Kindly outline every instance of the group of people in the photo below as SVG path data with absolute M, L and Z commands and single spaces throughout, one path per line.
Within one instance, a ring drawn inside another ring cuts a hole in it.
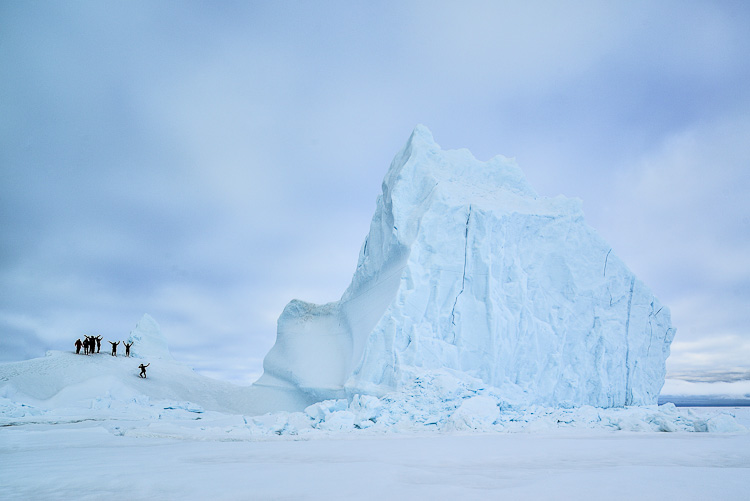
M 80 354 L 82 347 L 85 355 L 88 355 L 100 352 L 102 336 L 88 336 L 84 335 L 85 340 L 81 342 L 80 338 L 75 341 L 76 354 Z M 109 341 L 111 345 L 111 355 L 117 357 L 117 347 L 120 343 L 120 341 L 115 342 Z M 125 347 L 125 356 L 130 357 L 130 348 L 134 343 L 132 342 L 128 343 L 123 340 L 123 344 Z M 139 367 L 141 370 L 139 377 L 146 378 L 146 369 L 150 364 L 140 364 Z
M 82 346 L 84 350 L 84 354 L 89 355 L 87 354 L 99 353 L 102 337 L 100 336 L 85 336 L 85 341 L 81 342 L 80 338 L 74 343 L 76 348 L 76 354 L 80 354 Z
M 85 355 L 100 353 L 102 336 L 85 336 L 85 340 L 82 342 L 79 337 L 74 344 L 76 348 L 76 354 L 80 354 L 82 347 Z M 117 357 L 117 347 L 120 343 L 120 341 L 115 342 L 109 341 L 112 347 L 111 350 L 111 355 Z M 130 349 L 134 342 L 128 343 L 123 341 L 126 351 L 125 356 L 130 357 Z

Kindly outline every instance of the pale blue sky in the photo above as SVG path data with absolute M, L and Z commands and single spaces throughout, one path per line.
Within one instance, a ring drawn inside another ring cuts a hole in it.
M 587 220 L 671 310 L 678 332 L 668 366 L 671 371 L 750 369 L 750 34 L 750 4 L 743 2 L 115 2 L 0 2 L 0 295 L 0 359 L 11 360 L 41 355 L 48 349 L 68 349 L 83 332 L 123 339 L 144 312 L 158 320 L 176 357 L 211 375 L 247 382 L 261 374 L 263 357 L 275 340 L 275 320 L 291 298 L 321 303 L 338 299 L 350 280 L 387 166 L 418 122 L 427 125 L 443 148 L 467 148 L 483 161 L 497 154 L 515 157 L 536 190 L 547 197 L 560 194 L 582 198 Z

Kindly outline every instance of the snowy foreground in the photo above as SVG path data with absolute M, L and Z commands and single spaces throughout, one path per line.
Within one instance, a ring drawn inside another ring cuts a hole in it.
M 208 433 L 183 434 L 185 422 L 164 423 L 159 433 L 118 436 L 112 431 L 123 424 L 116 421 L 93 421 L 66 424 L 14 426 L 0 430 L 0 499 L 442 499 L 697 499 L 747 499 L 750 482 L 750 435 L 566 430 L 542 433 L 398 434 L 376 436 L 369 434 L 320 435 L 301 437 L 238 437 L 222 431 L 238 421 L 228 417 L 223 421 L 204 423 L 218 428 Z M 747 410 L 730 410 L 748 424 Z
M 382 398 L 366 397 L 317 403 L 300 412 L 279 412 L 255 417 L 241 412 L 243 388 L 203 377 L 167 357 L 153 359 L 148 380 L 136 376 L 142 359 L 54 352 L 43 358 L 0 365 L 0 499 L 381 499 L 386 496 L 397 499 L 551 499 L 738 499 L 746 497 L 750 483 L 750 408 L 678 408 L 673 405 L 603 409 L 585 406 L 573 409 L 518 407 L 478 381 L 446 370 L 418 375 L 410 387 Z

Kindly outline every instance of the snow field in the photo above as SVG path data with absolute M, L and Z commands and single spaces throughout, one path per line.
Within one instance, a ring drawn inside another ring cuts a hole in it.
M 579 430 L 573 433 L 445 433 L 438 435 L 392 434 L 378 437 L 356 438 L 356 434 L 337 434 L 315 440 L 286 437 L 257 437 L 251 441 L 214 441 L 113 435 L 96 423 L 86 422 L 51 426 L 33 425 L 0 429 L 0 498 L 7 500 L 48 499 L 168 500 L 217 499 L 364 499 L 588 499 L 699 500 L 712 499 L 742 499 L 747 495 L 750 460 L 750 434 L 640 433 Z

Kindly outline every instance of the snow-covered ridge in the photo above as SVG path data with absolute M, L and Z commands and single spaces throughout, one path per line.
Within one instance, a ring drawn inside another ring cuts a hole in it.
M 382 396 L 410 385 L 413 375 L 423 371 L 447 369 L 473 377 L 507 395 L 517 395 L 528 405 L 605 407 L 655 404 L 665 377 L 665 362 L 674 333 L 668 311 L 583 219 L 580 200 L 538 196 L 515 163 L 501 156 L 482 163 L 465 150 L 442 151 L 427 128 L 419 125 L 387 171 L 368 235 L 362 247 L 352 283 L 337 302 L 319 306 L 294 300 L 279 317 L 276 343 L 264 361 L 264 374 L 252 388 L 257 411 L 300 410 L 317 401 L 365 395 Z
M 4 403 L 2 414 L 6 417 L 22 415 L 29 409 L 36 409 L 37 413 L 60 413 L 61 409 L 92 408 L 106 406 L 103 402 L 123 402 L 129 405 L 152 401 L 163 401 L 168 406 L 186 402 L 210 410 L 239 413 L 251 411 L 246 389 L 197 374 L 187 365 L 177 362 L 172 358 L 165 338 L 155 320 L 148 315 L 144 315 L 131 332 L 127 342 L 133 342 L 130 357 L 126 357 L 120 344 L 117 357 L 110 356 L 109 351 L 91 355 L 77 355 L 71 352 L 48 352 L 46 357 L 17 362 L 0 364 L 0 396 Z M 140 371 L 138 365 L 149 364 L 146 379 L 139 377 Z

